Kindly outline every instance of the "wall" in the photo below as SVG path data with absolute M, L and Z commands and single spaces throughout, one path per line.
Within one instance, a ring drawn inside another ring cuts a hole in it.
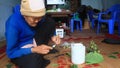
M 105 9 L 105 10 L 111 7 L 112 5 L 117 4 L 119 3 L 120 5 L 120 0 L 81 0 L 81 4 L 84 5 L 90 5 L 92 7 L 100 10 Z
M 5 28 L 5 22 L 10 15 L 12 14 L 12 9 L 14 5 L 15 7 L 15 5 L 20 3 L 20 0 L 1 0 L 0 3 L 0 40 L 2 40 L 6 37 L 4 36 Z
M 113 5 L 116 4 L 120 4 L 120 0 L 116 0 L 112 1 L 108 0 L 103 0 L 102 4 L 103 2 L 103 7 L 105 10 L 109 8 Z
M 102 5 L 102 1 L 100 0 L 81 0 L 81 5 L 85 5 L 88 6 L 89 5 L 94 8 L 101 10 L 103 6 Z
M 1 0 L 0 3 L 0 40 L 4 39 L 5 38 L 4 34 L 5 30 L 5 22 L 10 15 L 12 14 L 12 9 L 14 5 L 15 7 L 15 5 L 20 3 L 20 0 Z M 105 9 L 106 9 L 113 5 L 113 4 L 117 4 L 120 3 L 120 0 L 81 0 L 81 4 L 84 5 L 90 5 L 94 8 L 101 10 L 104 8 Z

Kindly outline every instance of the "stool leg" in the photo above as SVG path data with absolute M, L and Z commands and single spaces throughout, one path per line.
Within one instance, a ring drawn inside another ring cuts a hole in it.
M 79 25 L 79 21 L 76 21 L 76 29 L 79 30 L 80 26 Z
M 80 19 L 79 23 L 80 22 L 79 26 L 80 24 L 80 32 L 82 29 L 82 21 Z
M 118 22 L 118 33 L 120 37 L 120 22 Z
M 99 21 L 97 24 L 97 34 L 99 34 L 100 30 L 101 24 Z
M 74 30 L 74 20 L 72 18 L 70 21 L 70 31 L 73 32 Z
M 98 20 L 97 27 L 97 33 L 95 34 L 99 34 L 101 31 L 102 22 L 99 22 Z
M 114 21 L 112 20 L 108 23 L 109 33 L 110 34 L 114 34 Z

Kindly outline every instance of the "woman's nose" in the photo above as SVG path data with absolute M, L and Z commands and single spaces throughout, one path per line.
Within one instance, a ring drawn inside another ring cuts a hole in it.
M 40 21 L 36 19 L 34 22 L 37 23 Z

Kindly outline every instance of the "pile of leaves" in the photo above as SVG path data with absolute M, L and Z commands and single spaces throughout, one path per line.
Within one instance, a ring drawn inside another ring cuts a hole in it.
M 88 64 L 96 64 L 102 62 L 104 59 L 102 55 L 100 54 L 100 50 L 98 48 L 97 44 L 92 40 L 91 42 L 90 40 L 90 45 L 87 49 L 87 53 L 85 58 L 85 62 Z

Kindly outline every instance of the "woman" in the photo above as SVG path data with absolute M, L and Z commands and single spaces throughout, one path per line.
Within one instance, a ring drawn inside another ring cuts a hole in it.
M 6 49 L 7 55 L 11 60 L 14 63 L 20 68 L 46 68 L 44 67 L 48 64 L 48 61 L 47 62 L 46 61 L 43 57 L 44 55 L 49 53 L 52 48 L 52 47 L 47 45 L 49 40 L 51 39 L 55 44 L 60 44 L 61 41 L 59 36 L 54 36 L 55 24 L 53 20 L 45 16 L 45 11 L 44 0 L 21 0 L 21 4 L 19 7 L 19 5 L 15 7 L 14 13 L 10 16 L 6 22 L 6 32 L 5 32 L 7 44 L 7 51 Z M 46 29 L 49 29 L 48 32 L 51 32 L 47 34 L 47 30 L 42 30 L 44 29 L 48 28 Z M 49 24 L 50 26 L 47 25 Z M 47 27 L 45 28 L 42 27 Z M 41 29 L 42 31 L 40 32 Z M 52 23 L 49 23 L 50 22 Z M 38 33 L 39 32 L 41 33 Z

